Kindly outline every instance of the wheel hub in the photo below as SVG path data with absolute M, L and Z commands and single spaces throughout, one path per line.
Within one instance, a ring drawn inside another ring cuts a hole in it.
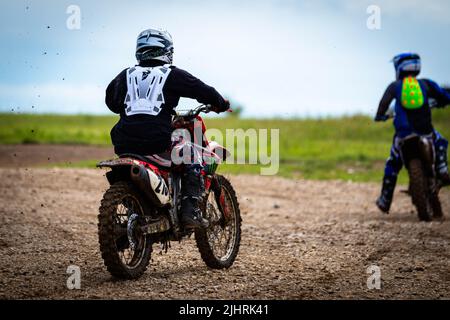
M 135 213 L 133 213 L 129 216 L 127 224 L 127 234 L 128 240 L 130 247 L 130 249 L 135 250 L 138 244 L 138 240 L 137 240 L 135 235 L 138 225 L 138 221 L 139 215 Z

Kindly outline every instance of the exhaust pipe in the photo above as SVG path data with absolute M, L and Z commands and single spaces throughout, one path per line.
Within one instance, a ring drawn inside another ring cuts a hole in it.
M 160 207 L 170 203 L 170 198 L 166 184 L 164 180 L 159 176 L 152 171 L 146 168 L 142 165 L 132 165 L 130 175 L 132 183 L 145 195 L 156 205 Z

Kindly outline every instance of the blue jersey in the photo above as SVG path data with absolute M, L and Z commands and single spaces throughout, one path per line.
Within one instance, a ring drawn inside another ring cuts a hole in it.
M 395 111 L 394 126 L 398 137 L 403 138 L 413 133 L 424 135 L 431 134 L 434 130 L 432 125 L 432 121 L 430 105 L 430 98 L 435 99 L 438 107 L 443 107 L 450 104 L 450 94 L 443 90 L 436 82 L 426 79 L 419 79 L 418 81 L 421 91 L 423 100 L 421 102 L 421 106 L 417 108 L 411 109 L 406 108 L 402 102 L 403 84 L 403 78 L 390 84 L 386 90 L 380 102 L 379 107 L 377 112 L 377 116 L 381 116 L 385 115 L 392 101 L 395 100 Z

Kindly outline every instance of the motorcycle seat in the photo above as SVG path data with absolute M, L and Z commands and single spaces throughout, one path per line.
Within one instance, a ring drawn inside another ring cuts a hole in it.
M 149 163 L 159 168 L 166 169 L 168 169 L 172 167 L 172 163 L 169 152 L 165 152 L 165 153 L 156 154 L 152 155 L 145 155 L 147 156 L 136 154 L 130 153 L 126 153 L 119 155 L 119 158 L 131 158 L 139 160 L 144 162 Z

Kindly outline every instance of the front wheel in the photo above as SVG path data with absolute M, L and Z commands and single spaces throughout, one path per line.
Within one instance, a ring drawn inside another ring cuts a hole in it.
M 99 211 L 98 234 L 101 254 L 108 271 L 115 277 L 125 279 L 132 279 L 137 278 L 144 273 L 150 261 L 152 248 L 151 243 L 144 234 L 140 231 L 138 222 L 140 218 L 144 218 L 144 202 L 140 194 L 131 183 L 121 181 L 113 184 L 104 194 Z
M 441 219 L 441 220 L 444 219 L 442 208 L 440 201 L 438 192 L 437 192 L 431 196 L 431 204 L 433 211 L 433 218 L 438 220 Z
M 210 226 L 206 229 L 197 229 L 195 232 L 196 243 L 202 258 L 206 265 L 211 268 L 218 269 L 228 268 L 232 266 L 238 254 L 241 238 L 241 218 L 239 204 L 234 190 L 230 182 L 224 176 L 218 175 L 216 177 L 218 187 L 210 192 L 207 199 L 204 201 L 202 210 L 205 218 L 210 222 Z

